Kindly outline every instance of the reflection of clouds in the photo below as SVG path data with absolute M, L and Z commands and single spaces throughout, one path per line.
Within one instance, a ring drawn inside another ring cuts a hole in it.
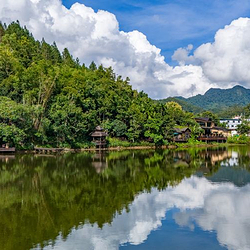
M 174 208 L 178 208 L 180 212 L 175 214 L 174 218 L 177 224 L 181 226 L 188 226 L 192 231 L 197 224 L 204 230 L 216 231 L 218 240 L 221 244 L 225 245 L 230 249 L 250 249 L 250 237 L 248 236 L 250 231 L 250 185 L 240 188 L 235 187 L 233 184 L 227 183 L 214 184 L 203 178 L 193 177 L 188 179 L 184 179 L 178 186 L 167 189 L 161 192 L 153 189 L 151 193 L 143 193 L 137 196 L 133 203 L 130 206 L 130 212 L 126 214 L 125 209 L 121 215 L 116 215 L 111 225 L 105 224 L 102 229 L 98 228 L 97 224 L 92 225 L 86 224 L 71 232 L 66 241 L 63 241 L 59 236 L 54 247 L 57 249 L 72 249 L 102 249 L 119 249 L 119 245 L 129 243 L 137 245 L 145 241 L 150 233 L 160 227 L 167 210 Z M 50 249 L 53 247 L 49 246 L 44 249 Z
M 92 225 L 88 224 L 81 226 L 76 230 L 74 229 L 68 236 L 66 241 L 63 241 L 62 237 L 59 235 L 53 248 L 62 250 L 67 249 L 83 249 L 108 250 L 119 249 L 119 245 L 129 243 L 136 245 L 141 243 L 146 240 L 151 231 L 161 227 L 161 221 L 164 217 L 166 212 L 165 204 L 158 204 L 158 200 L 156 198 L 160 193 L 156 190 L 152 190 L 152 193 L 143 193 L 137 196 L 130 208 L 130 212 L 128 213 L 124 210 L 121 215 L 116 215 L 111 225 L 106 223 L 101 230 L 97 224 Z M 43 249 L 52 249 L 52 246 L 48 246 Z
M 205 200 L 204 206 L 202 209 L 191 211 L 192 212 L 185 211 L 175 215 L 175 219 L 178 224 L 183 226 L 184 225 L 189 226 L 192 221 L 195 221 L 203 230 L 212 231 L 216 230 L 218 240 L 221 244 L 225 245 L 230 249 L 250 249 L 250 240 L 249 236 L 250 230 L 250 184 L 240 189 L 236 188 L 230 189 L 229 190 L 222 188 L 217 189 L 210 193 Z
M 190 188 L 190 196 L 192 196 L 199 193 L 199 185 L 204 182 L 206 186 L 206 192 L 203 191 L 204 197 L 197 197 L 201 204 L 203 199 L 203 205 L 201 206 L 197 205 L 194 210 L 183 210 L 179 213 L 174 215 L 176 223 L 182 226 L 187 226 L 192 227 L 194 220 L 203 230 L 212 231 L 216 231 L 218 240 L 220 243 L 228 247 L 228 249 L 250 249 L 250 239 L 249 235 L 250 229 L 250 184 L 242 188 L 237 188 L 231 184 L 223 184 L 215 185 L 210 183 L 204 179 L 200 179 L 192 178 L 197 184 L 197 189 L 194 194 Z M 186 208 L 192 208 L 189 206 L 184 207 L 180 203 L 177 207 L 181 209 Z

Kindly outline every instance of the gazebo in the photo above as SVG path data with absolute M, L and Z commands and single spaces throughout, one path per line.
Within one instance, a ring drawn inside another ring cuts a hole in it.
M 95 130 L 91 135 L 96 146 L 96 148 L 104 148 L 106 145 L 106 138 L 108 135 L 109 134 L 105 132 L 104 129 L 99 126 L 97 126 Z

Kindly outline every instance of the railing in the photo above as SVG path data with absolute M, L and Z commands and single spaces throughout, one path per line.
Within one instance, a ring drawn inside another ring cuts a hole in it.
M 173 138 L 174 142 L 187 142 L 189 138 L 179 138 L 175 137 L 177 138 Z
M 64 150 L 63 148 L 48 148 L 34 147 L 34 150 L 37 152 L 52 153 L 56 153 L 60 152 Z
M 197 139 L 201 141 L 226 141 L 227 139 L 226 137 L 222 136 L 199 136 Z
M 8 148 L 0 148 L 0 152 L 15 152 L 15 147 L 10 147 Z
M 97 145 L 95 146 L 105 146 L 106 145 L 106 141 L 95 141 L 93 142 Z

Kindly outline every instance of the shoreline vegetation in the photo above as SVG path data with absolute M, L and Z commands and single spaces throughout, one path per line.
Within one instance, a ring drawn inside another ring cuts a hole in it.
M 88 67 L 72 57 L 67 48 L 60 52 L 54 42 L 51 46 L 43 40 L 39 41 L 35 40 L 31 33 L 17 21 L 7 25 L 0 23 L 0 146 L 14 147 L 18 150 L 32 150 L 36 147 L 47 148 L 59 148 L 77 150 L 85 149 L 89 150 L 94 147 L 91 136 L 97 126 L 101 126 L 109 135 L 109 148 L 150 147 L 172 147 L 176 146 L 183 147 L 201 145 L 196 139 L 203 131 L 194 118 L 198 117 L 208 117 L 221 126 L 216 115 L 208 111 L 198 114 L 194 114 L 183 110 L 181 106 L 175 102 L 161 103 L 149 98 L 147 94 L 132 89 L 129 78 L 124 79 L 116 74 L 111 67 L 106 68 L 101 65 L 97 66 L 93 61 Z M 190 129 L 191 137 L 189 142 L 184 144 L 172 144 L 175 128 L 182 129 L 186 127 Z M 244 137 L 231 138 L 231 143 L 249 143 L 249 139 Z
M 110 151 L 115 151 L 132 150 L 136 150 L 157 149 L 179 149 L 200 148 L 207 148 L 216 147 L 239 146 L 245 146 L 249 144 L 250 143 L 238 143 L 234 142 L 226 143 L 216 143 L 218 142 L 210 143 L 204 143 L 198 142 L 196 143 L 174 143 L 166 145 L 157 146 L 153 144 L 144 145 L 140 145 L 139 143 L 135 145 L 127 145 L 125 146 L 124 144 L 102 148 L 91 147 L 87 148 L 80 148 L 76 149 L 68 148 L 64 148 L 59 152 L 63 153 L 74 152 L 76 153 L 79 152 L 83 152 Z M 36 151 L 34 150 L 19 150 L 16 152 L 23 153 L 31 153 Z M 49 147 L 45 149 L 50 149 Z

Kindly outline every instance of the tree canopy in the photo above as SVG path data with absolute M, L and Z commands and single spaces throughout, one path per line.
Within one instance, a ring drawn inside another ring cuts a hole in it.
M 84 143 L 91 142 L 90 134 L 98 124 L 109 130 L 111 137 L 121 137 L 132 142 L 145 140 L 160 144 L 173 136 L 171 132 L 174 125 L 192 125 L 194 121 L 191 113 L 183 111 L 180 105 L 174 102 L 166 105 L 156 102 L 149 98 L 147 94 L 132 89 L 128 78 L 124 79 L 120 76 L 117 76 L 111 67 L 106 68 L 93 62 L 87 67 L 72 56 L 66 47 L 62 53 L 58 50 L 56 43 L 49 44 L 43 39 L 37 42 L 27 29 L 20 26 L 18 22 L 14 22 L 7 26 L 0 25 L 0 104 L 3 108 L 0 112 L 1 131 L 0 142 L 8 141 L 18 147 L 29 147 L 33 145 L 48 145 L 60 147 L 82 147 Z M 18 135 L 19 140 L 14 139 Z

